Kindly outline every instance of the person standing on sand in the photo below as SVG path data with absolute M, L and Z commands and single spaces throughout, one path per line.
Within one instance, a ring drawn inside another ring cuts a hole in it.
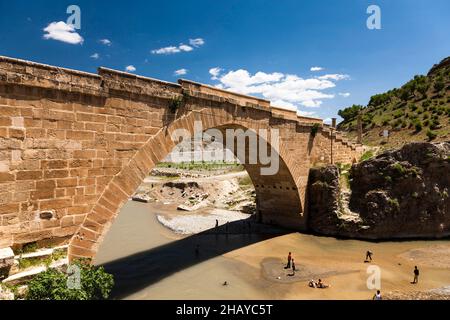
M 382 300 L 382 298 L 380 290 L 377 290 L 376 294 L 374 295 L 372 300 Z
M 367 262 L 372 261 L 372 254 L 373 254 L 369 249 L 366 253 L 366 257 L 365 261 Z
M 292 259 L 291 252 L 289 252 L 287 260 L 288 260 L 287 264 L 285 268 L 285 269 L 289 269 L 291 266 L 291 261 Z
M 414 278 L 412 284 L 417 284 L 418 282 L 419 274 L 419 270 L 417 266 L 415 266 L 414 269 Z

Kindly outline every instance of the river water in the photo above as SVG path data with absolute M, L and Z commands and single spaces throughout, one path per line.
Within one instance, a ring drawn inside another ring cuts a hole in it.
M 382 290 L 426 290 L 450 285 L 450 241 L 413 241 L 377 243 L 353 240 L 342 240 L 297 233 L 251 223 L 250 227 L 241 221 L 231 222 L 226 233 L 224 226 L 194 235 L 180 235 L 162 225 L 156 216 L 191 215 L 176 211 L 176 206 L 160 203 L 147 204 L 129 201 L 124 207 L 105 238 L 95 259 L 95 264 L 105 266 L 106 270 L 114 275 L 116 284 L 112 295 L 116 299 L 369 299 L 373 294 L 373 289 L 367 287 L 368 265 L 376 265 L 381 269 Z M 288 251 L 293 252 L 299 271 L 293 276 L 283 268 Z M 324 290 L 308 288 L 308 279 L 320 277 L 333 286 Z M 412 269 L 417 263 L 421 269 L 421 280 L 418 285 L 411 285 Z M 365 253 L 368 249 L 374 252 L 374 261 L 370 264 L 364 263 Z M 206 209 L 202 214 L 208 214 Z

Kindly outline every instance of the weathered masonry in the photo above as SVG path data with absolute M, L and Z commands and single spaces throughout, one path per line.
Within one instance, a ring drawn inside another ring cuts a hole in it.
M 305 210 L 305 193 L 309 168 L 319 163 L 350 162 L 359 157 L 362 148 L 346 141 L 339 133 L 324 125 L 320 119 L 300 117 L 295 113 L 271 106 L 269 101 L 233 93 L 185 80 L 175 84 L 101 68 L 97 75 L 4 57 L 0 57 L 0 248 L 19 245 L 35 241 L 70 242 L 69 253 L 71 258 L 94 256 L 99 245 L 121 207 L 135 191 L 149 171 L 173 149 L 176 143 L 172 141 L 171 132 L 182 127 L 192 133 L 194 121 L 201 121 L 204 129 L 219 128 L 279 129 L 281 138 L 279 152 L 280 168 L 277 174 L 266 176 L 260 174 L 260 164 L 245 166 L 256 188 L 258 212 L 263 221 L 298 229 L 304 228 L 307 217 Z

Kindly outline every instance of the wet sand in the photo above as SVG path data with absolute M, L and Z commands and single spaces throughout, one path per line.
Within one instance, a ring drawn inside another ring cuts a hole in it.
M 102 264 L 115 275 L 116 283 L 114 298 L 121 299 L 370 299 L 375 291 L 367 288 L 367 267 L 372 264 L 381 267 L 381 292 L 398 291 L 405 293 L 444 287 L 450 285 L 450 265 L 442 257 L 450 248 L 450 240 L 389 242 L 376 243 L 356 240 L 342 240 L 290 232 L 268 227 L 255 228 L 251 234 L 246 230 L 227 235 L 223 232 L 204 232 L 198 235 L 190 236 L 176 234 L 157 222 L 157 214 L 174 214 L 172 207 L 161 204 L 148 204 L 129 202 L 122 210 L 105 239 L 95 260 L 95 264 Z M 298 270 L 294 276 L 290 275 L 291 271 L 284 269 L 286 255 L 290 250 L 293 254 Z M 332 288 L 318 289 L 309 288 L 307 284 L 310 278 L 320 278 Z M 413 265 L 418 265 L 421 272 L 419 284 L 411 285 Z M 365 252 L 370 249 L 374 254 L 372 263 L 364 263 Z M 230 227 L 241 231 L 241 221 L 237 221 Z M 194 252 L 198 244 L 199 256 Z M 226 280 L 229 285 L 222 285 Z

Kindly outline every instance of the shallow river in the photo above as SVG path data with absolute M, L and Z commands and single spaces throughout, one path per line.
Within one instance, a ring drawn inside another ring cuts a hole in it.
M 374 290 L 367 287 L 368 265 L 377 265 L 381 271 L 381 290 L 424 290 L 442 287 L 450 284 L 450 241 L 413 241 L 377 243 L 353 240 L 342 240 L 290 232 L 254 225 L 249 226 L 241 221 L 231 222 L 226 233 L 221 229 L 190 236 L 176 234 L 159 223 L 156 214 L 179 215 L 172 205 L 127 202 L 105 238 L 95 260 L 95 264 L 102 264 L 115 276 L 116 284 L 112 297 L 118 299 L 370 299 Z M 293 276 L 284 267 L 286 255 L 290 250 L 293 254 L 299 271 Z M 332 287 L 328 289 L 313 289 L 306 286 L 310 278 L 321 278 Z M 417 264 L 422 272 L 419 284 L 412 286 L 412 268 Z M 364 264 L 365 252 L 370 249 L 374 254 L 374 262 Z

